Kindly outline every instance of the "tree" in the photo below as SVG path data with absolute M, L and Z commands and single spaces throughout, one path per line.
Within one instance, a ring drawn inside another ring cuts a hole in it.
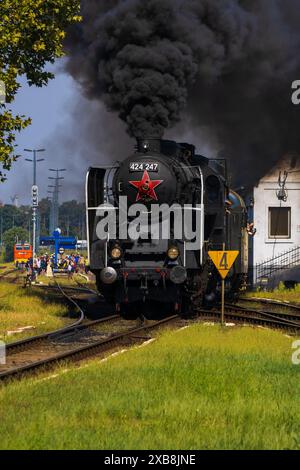
M 12 205 L 5 205 L 2 207 L 0 207 L 0 234 L 2 234 L 9 229 L 15 227 L 21 227 L 27 230 L 30 224 L 32 217 L 32 209 L 28 206 L 22 206 L 18 208 Z
M 13 259 L 13 254 L 14 244 L 18 242 L 22 243 L 28 241 L 28 234 L 27 230 L 24 229 L 19 227 L 15 227 L 6 231 L 3 235 L 3 239 L 5 247 L 5 251 L 6 261 L 12 261 Z
M 46 85 L 50 79 L 54 78 L 53 74 L 45 71 L 45 64 L 54 63 L 55 59 L 63 55 L 62 43 L 65 36 L 65 29 L 71 24 L 81 20 L 80 14 L 80 0 L 1 0 L 0 5 L 0 84 L 5 85 L 6 103 L 0 103 L 0 163 L 2 167 L 0 174 L 0 181 L 5 181 L 3 170 L 10 170 L 12 163 L 19 157 L 15 153 L 15 135 L 30 124 L 31 120 L 21 116 L 14 116 L 8 106 L 14 99 L 20 86 L 17 80 L 19 76 L 24 75 L 29 85 L 35 85 L 39 87 Z
M 59 210 L 59 226 L 62 230 L 64 236 L 74 236 L 81 239 L 86 237 L 85 204 L 74 200 L 61 203 Z M 32 227 L 32 208 L 29 206 L 16 207 L 12 205 L 5 205 L 0 208 L 0 241 L 1 243 L 3 233 L 14 227 L 22 228 L 31 233 Z M 40 225 L 40 232 L 41 236 L 46 236 L 50 235 L 49 230 L 51 203 L 48 199 L 41 199 L 39 203 Z
M 39 205 L 40 226 L 40 232 L 41 236 L 45 236 L 49 235 L 50 214 L 51 206 L 51 201 L 48 199 L 44 198 L 40 200 Z
M 73 200 L 62 203 L 59 209 L 59 226 L 62 230 L 63 235 L 70 236 L 74 236 L 79 239 L 86 238 L 85 221 L 85 204 Z

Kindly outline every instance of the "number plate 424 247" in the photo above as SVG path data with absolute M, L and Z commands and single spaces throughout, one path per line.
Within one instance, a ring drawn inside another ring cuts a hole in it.
M 159 170 L 159 165 L 158 163 L 148 162 L 131 162 L 129 166 L 129 171 L 132 172 L 139 172 L 143 171 L 154 172 L 158 172 Z

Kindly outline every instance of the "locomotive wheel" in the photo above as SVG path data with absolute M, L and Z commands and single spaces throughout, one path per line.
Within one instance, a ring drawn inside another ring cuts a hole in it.
M 178 313 L 178 309 L 176 312 L 176 304 L 172 303 L 162 302 L 145 302 L 147 303 L 139 302 L 133 302 L 125 304 L 124 303 L 120 305 L 120 315 L 126 319 L 133 319 L 140 318 L 144 317 L 149 320 L 159 320 L 165 317 Z
M 128 303 L 124 303 L 120 304 L 120 313 L 123 318 L 127 320 L 134 320 L 140 317 L 141 319 L 142 313 L 141 304 L 138 302 L 133 302 L 129 304 Z
M 196 303 L 192 301 L 192 298 L 191 293 L 186 293 L 182 295 L 181 312 L 181 316 L 185 318 L 192 318 L 196 316 L 197 316 Z
M 100 292 L 108 303 L 114 304 L 115 302 L 115 287 L 112 285 L 106 285 L 102 283 L 98 277 L 97 278 L 97 283 L 96 283 L 98 291 Z
M 198 309 L 202 306 L 203 302 L 203 285 L 201 279 L 202 274 L 197 273 L 190 276 L 188 289 L 183 293 L 182 298 L 182 316 L 189 318 L 197 317 L 198 313 Z

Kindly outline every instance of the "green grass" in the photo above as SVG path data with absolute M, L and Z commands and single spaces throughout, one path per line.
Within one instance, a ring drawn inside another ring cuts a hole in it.
M 291 364 L 291 345 L 294 340 L 278 332 L 248 327 L 222 329 L 218 326 L 195 325 L 185 330 L 163 332 L 157 341 L 141 349 L 134 349 L 101 363 L 95 360 L 86 367 L 79 369 L 72 368 L 47 380 L 32 379 L 0 387 L 0 449 L 224 449 L 300 449 L 300 367 Z
M 65 326 L 74 321 L 67 318 L 69 311 L 65 304 L 60 303 L 57 299 L 53 300 L 51 293 L 29 287 L 25 289 L 23 287 L 26 274 L 20 271 L 16 271 L 3 279 L 0 283 L 0 340 L 7 342 L 15 341 L 54 330 Z M 95 289 L 94 283 L 88 281 L 83 277 L 78 275 L 74 275 L 72 280 L 67 277 L 58 277 L 57 280 L 61 286 L 70 286 L 74 287 L 78 286 L 76 281 L 91 288 Z M 54 279 L 43 275 L 38 277 L 37 281 L 44 285 L 56 285 Z M 34 327 L 15 334 L 8 334 L 9 332 L 28 327 Z M 17 276 L 19 277 L 18 284 L 12 284 L 7 281 Z M 7 267 L 11 269 L 12 265 Z M 9 269 L 5 269 L 4 273 Z
M 21 286 L 7 283 L 1 281 L 0 286 L 0 341 L 10 342 L 57 329 L 71 322 L 67 317 L 68 313 L 68 308 L 57 301 L 55 301 L 48 295 L 41 291 L 36 291 L 33 289 L 25 289 Z M 8 335 L 8 331 L 14 331 L 30 326 L 35 328 L 16 334 Z
M 281 284 L 275 289 L 271 291 L 265 291 L 257 290 L 253 292 L 249 292 L 245 295 L 249 297 L 254 297 L 265 298 L 283 301 L 288 301 L 295 304 L 300 304 L 300 284 L 293 289 L 286 289 L 283 283 L 279 283 Z
M 9 262 L 5 263 L 0 263 L 0 274 L 1 276 L 10 270 L 15 268 L 15 264 L 12 262 Z
M 83 285 L 89 287 L 96 289 L 95 283 L 90 281 L 87 281 L 86 277 L 83 277 L 86 275 L 74 274 L 71 279 L 67 275 L 63 274 L 59 274 L 54 276 L 57 281 L 61 286 L 65 286 L 78 287 L 77 281 L 78 282 Z M 48 277 L 44 274 L 37 277 L 37 282 L 46 285 L 56 285 L 55 281 L 53 277 Z

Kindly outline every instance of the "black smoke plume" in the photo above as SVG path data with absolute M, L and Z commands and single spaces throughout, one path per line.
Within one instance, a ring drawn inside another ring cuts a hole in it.
M 82 0 L 83 23 L 71 29 L 66 45 L 69 56 L 68 70 L 82 86 L 85 93 L 89 98 L 102 100 L 109 110 L 116 111 L 125 123 L 131 136 L 161 136 L 183 117 L 188 116 L 194 130 L 203 126 L 213 135 L 223 155 L 233 160 L 236 181 L 250 184 L 260 176 L 286 151 L 299 149 L 299 109 L 291 103 L 291 83 L 300 77 L 300 11 L 298 0 L 91 0 Z

